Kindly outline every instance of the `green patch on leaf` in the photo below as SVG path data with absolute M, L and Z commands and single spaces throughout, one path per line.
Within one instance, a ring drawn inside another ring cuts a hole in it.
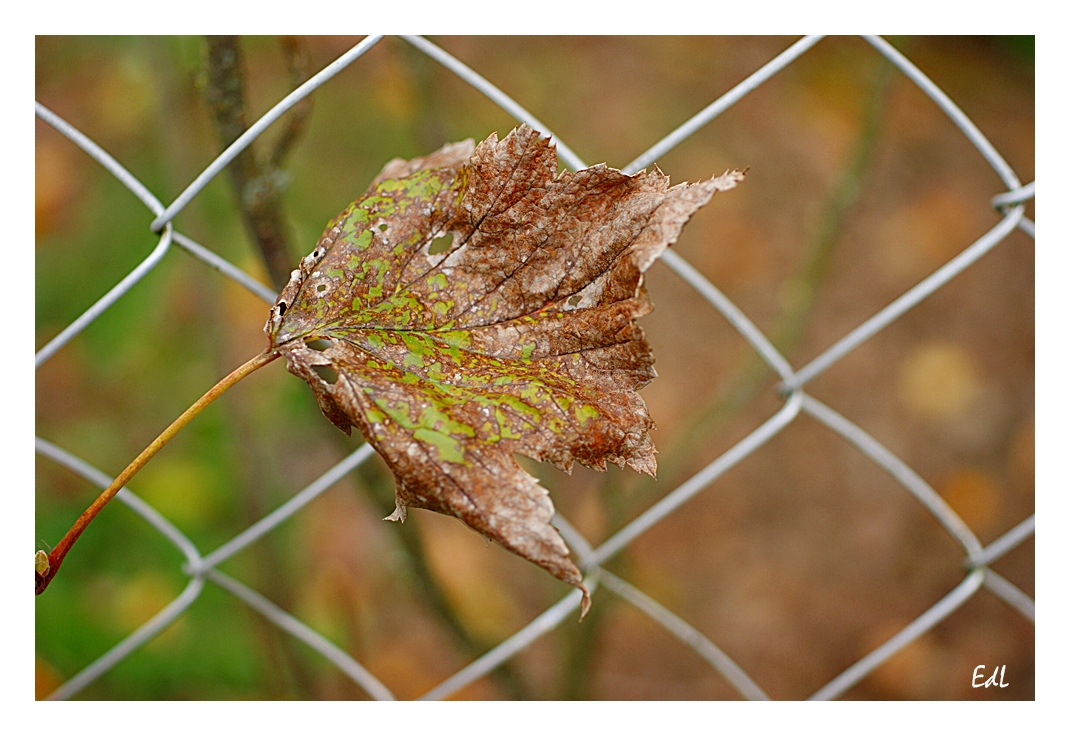
M 430 244 L 427 252 L 431 255 L 437 255 L 448 252 L 452 246 L 453 238 L 452 234 L 448 234 L 435 238 Z
M 413 438 L 418 441 L 426 443 L 437 449 L 438 458 L 444 461 L 459 464 L 467 464 L 461 444 L 450 436 L 421 426 L 413 432 Z

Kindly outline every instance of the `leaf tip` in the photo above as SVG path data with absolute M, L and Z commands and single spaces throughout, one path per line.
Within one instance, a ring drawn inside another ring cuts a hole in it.
M 405 506 L 398 502 L 396 502 L 396 508 L 392 513 L 383 519 L 385 521 L 397 521 L 402 523 L 406 520 L 407 514 L 407 510 Z
M 579 585 L 579 589 L 582 593 L 582 597 L 580 609 L 580 616 L 579 620 L 582 621 L 588 613 L 591 607 L 591 597 L 589 592 L 586 587 Z
M 739 170 L 728 170 L 719 177 L 715 177 L 710 181 L 714 186 L 714 191 L 726 191 L 734 188 L 739 183 L 743 181 L 750 167 Z

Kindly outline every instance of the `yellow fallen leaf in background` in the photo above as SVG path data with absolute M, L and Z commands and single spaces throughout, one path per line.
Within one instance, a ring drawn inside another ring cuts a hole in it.
M 943 421 L 955 419 L 965 413 L 981 395 L 981 378 L 974 359 L 964 348 L 947 341 L 922 344 L 910 352 L 900 368 L 897 384 L 898 397 L 904 406 L 913 414 L 931 421 Z

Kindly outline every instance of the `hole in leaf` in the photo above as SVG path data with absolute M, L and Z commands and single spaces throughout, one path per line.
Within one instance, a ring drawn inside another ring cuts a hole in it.
M 450 248 L 452 244 L 453 238 L 452 234 L 447 234 L 434 239 L 431 243 L 428 249 L 428 255 L 436 255 L 447 252 Z
M 329 365 L 313 365 L 312 368 L 323 380 L 329 384 L 334 384 L 337 382 L 339 375 L 335 368 Z
M 331 347 L 331 341 L 326 339 L 314 339 L 306 341 L 306 345 L 311 349 L 322 352 Z
M 378 226 L 378 229 L 382 232 L 386 232 L 387 228 L 388 230 L 388 225 L 385 223 L 383 223 Z
M 321 293 L 327 290 L 327 285 L 323 284 L 319 284 L 316 288 L 317 293 Z
M 577 294 L 572 297 L 567 301 L 570 306 L 577 306 L 581 300 L 581 296 Z
M 285 301 L 279 303 L 279 308 L 278 313 L 280 317 L 285 315 L 287 309 L 287 305 Z

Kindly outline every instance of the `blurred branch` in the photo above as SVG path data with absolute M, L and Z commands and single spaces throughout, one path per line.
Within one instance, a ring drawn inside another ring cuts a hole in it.
M 279 290 L 285 285 L 296 262 L 290 255 L 290 239 L 283 214 L 282 198 L 287 182 L 286 174 L 279 168 L 303 133 L 311 107 L 311 97 L 305 97 L 289 114 L 282 132 L 270 157 L 262 158 L 256 155 L 256 142 L 243 150 L 227 168 L 247 234 L 259 248 L 273 285 Z M 246 131 L 245 96 L 245 73 L 239 38 L 235 36 L 207 36 L 207 54 L 206 101 L 214 117 L 218 136 L 224 149 Z M 299 86 L 307 77 L 307 55 L 301 43 L 291 36 L 283 39 L 283 50 L 292 85 Z
M 557 700 L 588 700 L 597 695 L 592 690 L 592 676 L 601 639 L 601 630 L 608 619 L 607 614 L 621 603 L 620 599 L 606 589 L 600 589 L 599 597 L 584 620 L 577 625 L 565 629 L 562 675 L 559 683 Z M 620 529 L 634 517 L 634 504 L 628 503 L 629 495 L 619 482 L 626 477 L 623 473 L 607 472 L 598 487 L 601 505 L 606 515 L 605 523 L 607 529 Z M 631 548 L 625 548 L 606 564 L 615 574 L 627 578 L 631 567 Z
M 312 106 L 312 99 L 310 95 L 302 99 L 291 109 L 289 118 L 280 136 L 268 161 L 269 166 L 275 168 L 281 167 L 305 131 Z M 281 40 L 282 49 L 292 89 L 296 89 L 310 78 L 307 48 L 294 36 L 284 36 Z
M 317 693 L 315 678 L 303 655 L 299 641 L 283 632 L 260 614 L 249 609 L 248 614 L 250 625 L 258 637 L 267 666 L 262 674 L 273 699 L 312 699 Z M 241 509 L 244 521 L 248 526 L 263 518 L 270 511 L 265 501 L 276 491 L 276 479 L 281 476 L 274 472 L 271 461 L 255 443 L 239 441 L 228 455 L 234 476 L 239 479 Z M 249 583 L 258 590 L 269 591 L 272 602 L 287 610 L 294 610 L 295 585 L 291 576 L 286 574 L 283 545 L 279 535 L 269 534 L 260 539 L 252 550 Z M 235 437 L 250 437 L 255 435 L 255 423 L 250 406 L 246 401 L 236 400 L 226 406 L 227 421 L 232 425 Z
M 879 138 L 885 90 L 892 76 L 892 66 L 880 65 L 865 107 L 863 119 L 850 161 L 835 183 L 826 201 L 816 236 L 811 246 L 809 258 L 800 274 L 793 279 L 791 285 L 794 297 L 782 315 L 773 333 L 773 342 L 784 355 L 792 352 L 803 337 L 820 286 L 825 280 L 837 242 L 849 212 L 857 201 L 862 191 L 862 185 L 873 161 L 873 155 Z
M 411 565 L 419 593 L 423 600 L 437 620 L 443 623 L 466 654 L 473 659 L 480 656 L 493 647 L 493 643 L 478 640 L 469 630 L 462 619 L 457 616 L 427 562 L 427 558 L 418 527 L 410 522 L 392 524 Z M 355 471 L 364 490 L 384 509 L 394 508 L 395 494 L 390 481 L 370 463 L 364 463 Z M 522 678 L 511 661 L 505 661 L 487 675 L 513 700 L 529 700 L 530 696 Z

